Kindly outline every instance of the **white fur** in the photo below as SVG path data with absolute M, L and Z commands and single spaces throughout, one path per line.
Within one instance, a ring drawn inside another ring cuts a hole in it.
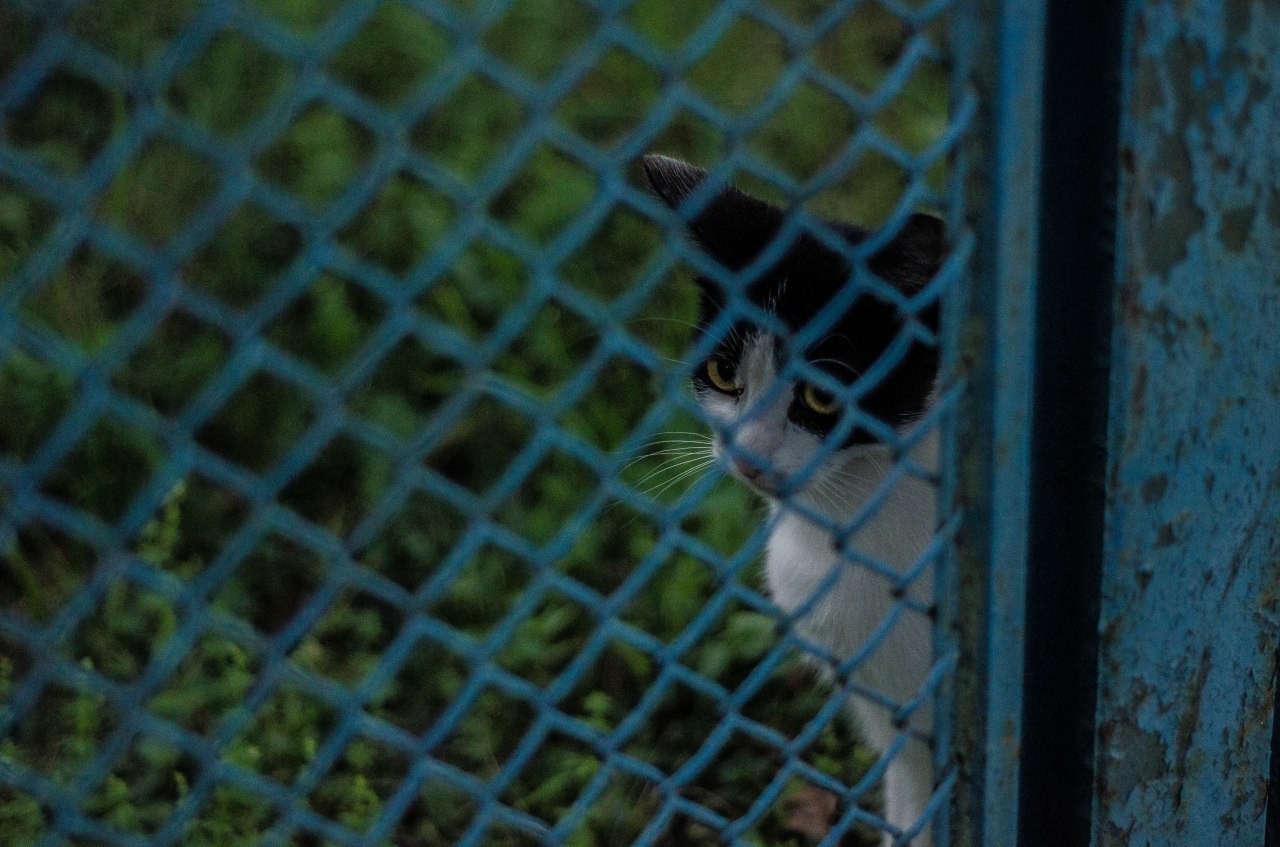
M 794 388 L 775 372 L 773 342 L 767 335 L 748 339 L 738 369 L 745 390 L 740 399 L 712 392 L 702 396 L 703 409 L 717 429 L 715 453 L 743 455 L 769 469 L 768 479 L 747 481 L 770 498 L 773 516 L 765 563 L 766 580 L 775 603 L 790 616 L 807 603 L 835 570 L 839 578 L 795 624 L 799 633 L 843 660 L 860 651 L 897 605 L 890 580 L 853 558 L 839 555 L 832 531 L 798 513 L 789 503 L 801 503 L 847 527 L 884 485 L 892 467 L 885 447 L 857 447 L 835 452 L 821 460 L 805 478 L 796 480 L 823 448 L 821 439 L 786 419 Z M 907 474 L 880 494 L 879 505 L 852 538 L 848 548 L 902 575 L 915 566 L 935 527 L 936 490 L 932 482 Z M 865 741 L 883 756 L 901 734 L 907 741 L 888 764 L 884 787 L 886 820 L 907 832 L 919 822 L 933 789 L 932 754 L 927 745 L 893 726 L 889 709 L 856 694 L 849 701 Z M 896 622 L 856 671 L 855 680 L 903 705 L 919 693 L 932 664 L 931 622 L 924 614 L 902 607 Z M 915 465 L 932 474 L 937 462 L 937 434 L 929 434 L 914 446 L 909 456 Z M 932 732 L 932 708 L 927 699 L 910 717 L 910 727 L 925 734 Z M 908 590 L 925 604 L 932 602 L 932 571 L 928 569 Z M 770 495 L 781 480 L 791 480 L 800 486 L 787 502 Z M 915 847 L 930 846 L 931 834 L 927 827 L 910 842 Z M 883 844 L 896 843 L 887 833 Z

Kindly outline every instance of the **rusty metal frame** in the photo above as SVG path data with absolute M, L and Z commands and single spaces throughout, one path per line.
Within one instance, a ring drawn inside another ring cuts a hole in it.
M 954 336 L 944 348 L 959 351 L 951 365 L 966 386 L 966 403 L 953 429 L 943 464 L 950 475 L 943 486 L 965 516 L 949 575 L 956 581 L 940 595 L 943 637 L 954 639 L 960 662 L 949 708 L 960 776 L 945 825 L 956 847 L 1003 847 L 1017 842 L 1027 519 L 1037 243 L 1035 223 L 1039 192 L 1040 109 L 1046 3 L 1041 0 L 992 2 L 965 2 L 957 9 L 955 39 L 967 45 L 955 76 L 962 93 L 975 93 L 979 109 L 977 128 L 956 166 L 956 178 L 963 181 L 966 213 L 975 232 L 971 283 L 952 299 L 947 326 Z
M 1280 6 L 1239 0 L 1147 0 L 1128 3 L 1123 76 L 1114 333 L 1108 444 L 1107 511 L 1101 591 L 1093 845 L 1263 844 L 1274 713 L 1277 636 L 1280 632 L 1280 352 L 1275 335 L 1280 322 L 1280 144 Z

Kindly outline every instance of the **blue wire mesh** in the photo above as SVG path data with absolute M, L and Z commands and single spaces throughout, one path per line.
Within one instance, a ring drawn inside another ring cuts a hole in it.
M 885 766 L 852 739 L 842 712 L 849 694 L 887 700 L 842 674 L 833 689 L 793 672 L 799 652 L 847 666 L 790 630 L 753 575 L 765 532 L 744 494 L 707 475 L 692 482 L 631 463 L 652 439 L 697 426 L 682 359 L 701 355 L 682 322 L 692 301 L 687 269 L 727 278 L 679 236 L 680 220 L 640 186 L 635 161 L 653 149 L 718 162 L 715 174 L 891 231 L 913 208 L 944 205 L 945 162 L 961 140 L 971 104 L 946 101 L 946 2 L 724 2 L 712 4 L 491 2 L 9 3 L 0 63 L 0 397 L 0 557 L 0 841 L 17 844 L 514 844 L 851 843 L 881 825 L 874 797 Z M 900 305 L 912 313 L 956 285 L 963 249 L 923 294 Z M 956 528 L 951 515 L 913 573 L 932 567 Z M 906 711 L 931 698 L 952 667 L 943 652 L 928 685 Z M 836 244 L 831 232 L 798 208 L 788 224 Z M 926 423 L 938 427 L 955 399 L 946 389 Z M 941 770 L 933 810 L 944 805 L 952 772 Z M 902 578 L 853 548 L 850 561 Z M 932 473 L 902 461 L 895 475 Z

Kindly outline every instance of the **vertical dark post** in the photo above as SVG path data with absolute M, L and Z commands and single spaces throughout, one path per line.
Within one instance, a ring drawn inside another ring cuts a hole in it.
M 1115 203 L 1123 4 L 1107 0 L 1051 0 L 1048 10 L 1039 235 L 1037 334 L 1029 516 L 1026 661 L 1019 844 L 1084 846 L 1089 843 L 1099 576 L 1103 544 L 1104 488 L 1111 299 L 1113 294 Z

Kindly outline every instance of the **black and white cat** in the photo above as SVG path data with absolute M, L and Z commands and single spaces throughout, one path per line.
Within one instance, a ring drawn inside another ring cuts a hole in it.
M 890 349 L 905 323 L 898 307 L 864 292 L 805 350 L 748 319 L 736 322 L 718 338 L 713 353 L 693 370 L 693 390 L 714 433 L 711 451 L 734 475 L 769 499 L 772 517 L 764 567 L 772 599 L 790 616 L 811 604 L 794 622 L 798 632 L 842 661 L 860 651 L 899 605 L 897 620 L 855 672 L 855 681 L 903 705 L 918 696 L 932 665 L 931 620 L 920 611 L 901 609 L 891 579 L 841 554 L 831 525 L 849 524 L 884 485 L 889 487 L 874 512 L 849 539 L 849 547 L 905 576 L 918 562 L 936 527 L 936 487 L 920 475 L 905 475 L 895 484 L 885 484 L 893 463 L 891 451 L 862 426 L 840 425 L 851 400 L 803 380 L 788 363 L 798 355 L 842 385 L 852 385 Z M 932 836 L 921 818 L 933 790 L 932 752 L 920 737 L 933 731 L 929 697 L 909 717 L 910 734 L 894 722 L 889 707 L 857 695 L 849 701 L 865 742 L 884 755 L 901 735 L 906 741 L 891 759 L 885 775 L 885 819 L 904 834 L 922 826 L 910 844 L 927 847 Z M 795 333 L 805 328 L 851 278 L 850 262 L 809 234 L 799 234 L 775 264 L 745 280 L 741 295 Z M 706 253 L 733 272 L 747 267 L 774 239 L 785 221 L 782 209 L 729 186 L 718 192 L 688 224 L 693 241 Z M 908 431 L 927 409 L 934 393 L 938 361 L 936 348 L 916 341 L 870 390 L 853 389 L 859 409 L 897 431 Z M 939 219 L 915 214 L 892 240 L 866 261 L 875 275 L 908 296 L 919 291 L 937 271 L 944 256 L 944 231 Z M 648 155 L 643 162 L 653 190 L 676 209 L 707 178 L 704 170 L 671 158 Z M 730 299 L 722 284 L 700 277 L 699 331 L 705 336 Z M 913 465 L 931 474 L 936 468 L 937 434 L 916 438 L 907 455 Z M 906 591 L 926 605 L 932 602 L 932 575 L 928 568 Z M 829 226 L 853 245 L 870 236 L 867 230 L 832 222 Z M 936 330 L 936 303 L 920 311 L 919 322 Z M 832 521 L 815 521 L 799 504 Z M 828 579 L 834 583 L 812 603 Z

